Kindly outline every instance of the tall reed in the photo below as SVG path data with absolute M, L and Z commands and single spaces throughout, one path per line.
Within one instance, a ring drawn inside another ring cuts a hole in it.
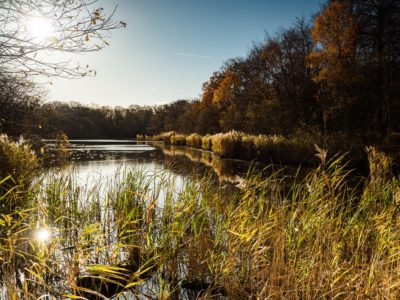
M 202 136 L 201 136 L 197 134 L 192 134 L 186 137 L 186 145 L 189 147 L 200 149 L 202 148 Z
M 24 206 L 0 216 L 0 233 L 1 287 L 5 299 L 37 298 L 47 294 L 57 298 L 97 296 L 108 291 L 95 288 L 106 285 L 119 293 L 130 293 L 138 296 L 149 295 L 154 298 L 187 298 L 210 299 L 222 295 L 230 299 L 398 299 L 400 295 L 400 220 L 398 216 L 400 181 L 393 176 L 384 176 L 380 179 L 364 178 L 355 183 L 354 176 L 348 169 L 343 157 L 328 159 L 327 152 L 319 149 L 320 164 L 306 176 L 297 178 L 287 190 L 284 171 L 275 172 L 266 179 L 250 173 L 244 189 L 228 195 L 206 178 L 200 182 L 187 179 L 178 187 L 174 178 L 162 172 L 127 171 L 104 185 L 106 193 L 101 193 L 99 185 L 89 190 L 79 187 L 71 176 L 54 174 L 33 184 L 28 194 L 21 194 L 12 189 L 2 198 L 29 199 Z M 43 228 L 51 232 L 51 239 L 41 240 L 38 234 Z M 90 285 L 89 277 L 96 284 Z M 381 167 L 375 161 L 375 168 Z
M 314 144 L 297 138 L 291 138 L 280 136 L 252 135 L 236 131 L 230 131 L 230 132 L 211 135 L 201 136 L 197 134 L 185 135 L 172 132 L 162 134 L 147 138 L 150 140 L 164 141 L 166 145 L 184 146 L 211 151 L 215 154 L 221 157 L 226 158 L 264 161 L 262 162 L 289 164 L 297 165 L 298 164 L 311 164 L 314 160 Z

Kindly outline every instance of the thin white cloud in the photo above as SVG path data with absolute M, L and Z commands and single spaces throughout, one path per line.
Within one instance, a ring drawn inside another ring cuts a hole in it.
M 204 59 L 215 59 L 215 57 L 203 55 L 196 54 L 190 53 L 186 53 L 178 52 L 180 53 L 176 53 L 176 55 L 190 57 Z

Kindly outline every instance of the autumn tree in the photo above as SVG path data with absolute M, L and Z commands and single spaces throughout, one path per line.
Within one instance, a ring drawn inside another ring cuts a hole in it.
M 254 45 L 247 57 L 229 60 L 218 73 L 214 73 L 210 79 L 204 86 L 202 100 L 202 111 L 206 106 L 216 108 L 219 112 L 219 121 L 221 130 L 226 131 L 234 129 L 245 131 L 250 133 L 289 134 L 296 125 L 310 120 L 311 112 L 310 106 L 312 102 L 314 85 L 311 79 L 310 67 L 306 60 L 312 48 L 310 26 L 303 20 L 299 20 L 294 26 L 287 30 L 282 30 L 274 36 L 267 36 L 265 42 Z
M 319 109 L 313 104 L 314 100 L 315 86 L 312 80 L 311 67 L 307 59 L 312 50 L 311 26 L 303 19 L 298 19 L 292 27 L 284 31 L 279 35 L 280 53 L 277 65 L 280 72 L 276 72 L 274 80 L 274 88 L 281 102 L 292 116 L 287 116 L 293 123 L 298 124 L 315 124 L 314 112 Z
M 309 57 L 309 61 L 313 65 L 314 79 L 318 86 L 318 99 L 323 107 L 323 120 L 325 130 L 340 130 L 349 134 L 357 132 L 369 139 L 374 139 L 374 135 L 383 136 L 388 134 L 392 127 L 399 128 L 399 93 L 396 87 L 399 83 L 400 15 L 400 6 L 399 1 L 391 0 L 368 0 L 364 1 L 350 0 L 335 0 L 328 3 L 314 21 L 314 27 L 312 31 L 314 44 L 314 50 Z
M 265 127 L 261 126 L 263 132 L 270 133 L 289 134 L 298 126 L 303 126 L 308 123 L 313 124 L 315 121 L 313 116 L 315 105 L 313 107 L 314 85 L 311 79 L 311 75 L 310 66 L 306 59 L 310 53 L 312 46 L 310 27 L 303 19 L 299 19 L 293 26 L 288 29 L 281 30 L 274 36 L 268 35 L 264 43 L 258 46 L 253 48 L 249 55 L 248 60 L 251 65 L 252 75 L 252 86 L 253 100 L 251 105 L 255 106 L 254 115 L 264 114 L 264 122 L 258 122 L 259 126 L 265 123 Z
M 251 89 L 250 82 L 250 70 L 246 60 L 242 58 L 230 59 L 223 67 L 222 70 L 223 77 L 218 86 L 214 89 L 213 96 L 213 103 L 219 107 L 220 113 L 220 126 L 223 131 L 236 130 L 243 130 L 246 116 L 246 109 L 249 98 L 249 94 Z
M 313 77 L 318 86 L 318 90 L 317 99 L 322 107 L 324 133 L 325 131 L 342 129 L 348 131 L 353 124 L 348 123 L 351 119 L 348 113 L 356 100 L 353 93 L 358 78 L 357 74 L 356 51 L 357 25 L 351 11 L 351 5 L 345 1 L 336 0 L 327 4 L 314 21 L 314 27 L 312 30 L 312 36 L 314 44 L 314 48 L 309 57 L 309 61 L 313 68 Z

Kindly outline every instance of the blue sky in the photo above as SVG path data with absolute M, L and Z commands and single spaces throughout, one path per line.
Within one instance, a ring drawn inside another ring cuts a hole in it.
M 165 103 L 179 99 L 196 98 L 200 95 L 202 85 L 227 59 L 246 55 L 253 42 L 263 41 L 266 31 L 272 34 L 280 28 L 286 28 L 293 24 L 296 18 L 303 16 L 307 18 L 319 10 L 324 1 L 320 0 L 99 0 L 98 4 L 109 11 L 118 4 L 115 20 L 125 20 L 129 27 L 114 32 L 109 41 L 111 45 L 100 52 L 82 55 L 74 58 L 84 65 L 88 64 L 97 70 L 97 77 L 76 80 L 56 79 L 49 88 L 48 100 L 69 101 L 77 101 L 82 103 L 115 106 L 128 106 L 132 104 L 149 105 Z

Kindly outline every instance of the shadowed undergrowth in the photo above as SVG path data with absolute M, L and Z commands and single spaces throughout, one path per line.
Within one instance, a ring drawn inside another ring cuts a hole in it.
M 286 299 L 398 299 L 400 295 L 400 220 L 399 216 L 400 188 L 399 180 L 376 170 L 386 166 L 385 158 L 369 149 L 370 162 L 375 171 L 373 177 L 355 183 L 340 156 L 326 162 L 326 152 L 319 150 L 320 165 L 306 176 L 291 183 L 291 189 L 279 188 L 286 184 L 283 172 L 277 172 L 267 178 L 257 178 L 256 174 L 249 176 L 246 188 L 234 195 L 228 196 L 206 179 L 201 182 L 186 180 L 178 190 L 173 179 L 164 173 L 147 173 L 139 171 L 127 171 L 115 180 L 89 190 L 76 186 L 71 175 L 53 174 L 34 183 L 27 193 L 19 194 L 17 186 L 2 196 L 1 201 L 25 203 L 17 209 L 0 215 L 0 247 L 2 298 L 7 299 L 34 299 L 47 294 L 56 298 L 69 297 L 95 299 L 128 291 L 132 294 L 162 299 L 181 298 L 198 298 L 205 299 L 227 297 L 231 299 L 259 298 Z M 47 241 L 38 233 L 46 230 L 52 235 Z

